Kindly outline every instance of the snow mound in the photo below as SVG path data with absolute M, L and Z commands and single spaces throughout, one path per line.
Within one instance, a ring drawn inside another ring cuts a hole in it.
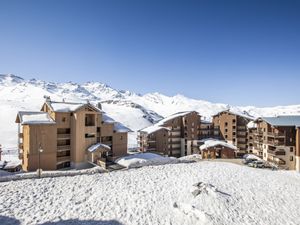
M 145 166 L 156 165 L 172 164 L 180 162 L 179 161 L 179 160 L 175 158 L 171 157 L 165 157 L 157 154 L 149 153 L 137 153 L 139 154 L 135 154 L 123 157 L 120 158 L 115 161 L 118 164 L 127 168 L 136 168 Z
M 183 162 L 194 162 L 198 161 L 202 159 L 202 156 L 199 154 L 191 154 L 193 155 L 184 156 L 179 158 L 180 161 Z
M 261 161 L 262 159 L 257 156 L 253 154 L 246 154 L 242 157 L 245 159 L 255 159 Z

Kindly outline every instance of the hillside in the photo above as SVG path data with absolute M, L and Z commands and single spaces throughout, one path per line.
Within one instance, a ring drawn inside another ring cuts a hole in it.
M 0 108 L 1 112 L 0 121 L 0 144 L 7 148 L 16 146 L 17 125 L 14 123 L 17 111 L 24 110 L 39 110 L 44 100 L 43 96 L 48 95 L 54 100 L 80 101 L 80 102 L 88 100 L 94 104 L 101 102 L 104 110 L 116 120 L 121 122 L 130 128 L 135 131 L 150 125 L 164 117 L 179 111 L 196 110 L 202 115 L 204 119 L 208 119 L 214 114 L 225 109 L 231 108 L 241 113 L 245 112 L 255 116 L 265 116 L 285 114 L 300 114 L 300 105 L 271 107 L 272 108 L 257 108 L 253 106 L 245 107 L 237 107 L 219 103 L 213 103 L 201 100 L 191 99 L 181 95 L 168 96 L 158 93 L 150 93 L 143 95 L 138 94 L 128 91 L 121 91 L 99 82 L 87 82 L 83 84 L 78 84 L 73 82 L 61 83 L 47 82 L 35 79 L 27 80 L 14 75 L 0 75 Z M 136 145 L 136 141 L 135 132 L 130 135 L 130 146 Z

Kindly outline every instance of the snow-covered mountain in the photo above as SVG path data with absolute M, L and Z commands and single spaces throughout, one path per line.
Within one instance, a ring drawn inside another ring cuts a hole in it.
M 181 95 L 177 95 L 169 97 L 159 93 L 150 93 L 143 95 L 138 94 L 128 91 L 121 91 L 99 82 L 89 82 L 82 84 L 72 83 L 74 82 L 61 83 L 47 82 L 35 79 L 27 80 L 17 76 L 9 74 L 10 75 L 0 75 L 0 143 L 5 147 L 12 147 L 16 146 L 17 138 L 17 126 L 14 121 L 18 110 L 39 110 L 44 100 L 43 95 L 50 96 L 52 100 L 80 101 L 80 102 L 88 100 L 93 103 L 101 102 L 103 109 L 112 117 L 135 131 L 150 125 L 164 117 L 179 111 L 196 110 L 206 119 L 210 119 L 211 115 L 230 108 L 241 113 L 248 113 L 254 116 L 266 116 L 288 114 L 300 114 L 300 105 L 283 106 L 264 108 L 258 108 L 253 106 L 243 107 L 236 107 L 225 104 L 213 103 L 201 100 L 191 99 Z M 130 145 L 135 145 L 135 133 L 130 135 Z

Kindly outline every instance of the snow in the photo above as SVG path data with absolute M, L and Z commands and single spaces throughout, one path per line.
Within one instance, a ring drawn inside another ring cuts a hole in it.
M 253 129 L 257 128 L 257 124 L 253 121 L 250 121 L 247 125 L 248 130 L 249 129 Z
M 85 104 L 83 103 L 63 103 L 57 102 L 55 103 L 51 103 L 51 106 L 55 112 L 73 112 L 80 108 Z
M 100 148 L 103 148 L 109 150 L 111 149 L 111 147 L 107 145 L 100 143 L 96 143 L 98 144 L 95 144 L 91 146 L 87 149 L 89 152 L 93 152 Z
M 99 82 L 89 82 L 82 84 L 78 84 L 70 82 L 62 83 L 47 82 L 33 79 L 29 80 L 25 80 L 22 78 L 11 74 L 9 75 L 0 75 L 0 139 L 0 143 L 4 148 L 17 147 L 17 126 L 15 119 L 18 111 L 26 111 L 30 110 L 39 111 L 45 100 L 43 96 L 50 96 L 52 100 L 61 101 L 64 99 L 70 102 L 87 102 L 88 99 L 94 106 L 101 101 L 103 110 L 115 119 L 135 132 L 129 133 L 128 146 L 137 146 L 136 131 L 154 124 L 162 118 L 177 112 L 188 111 L 195 111 L 200 114 L 202 119 L 210 120 L 212 115 L 224 110 L 230 109 L 241 113 L 246 112 L 256 117 L 282 115 L 300 115 L 300 105 L 282 106 L 262 108 L 251 106 L 240 107 L 219 103 L 213 103 L 206 101 L 193 99 L 180 95 L 168 96 L 158 93 L 150 93 L 142 95 L 126 91 L 120 91 Z M 61 108 L 65 109 L 71 106 L 65 106 Z
M 122 133 L 128 132 L 132 132 L 133 131 L 119 122 L 115 122 L 114 127 L 114 131 Z
M 145 167 L 124 171 L 118 171 L 109 173 L 37 179 L 30 179 L 0 183 L 0 224 L 79 224 L 85 225 L 90 224 L 138 225 L 143 224 L 202 225 L 208 224 L 225 225 L 229 224 L 234 225 L 246 224 L 251 225 L 264 225 L 268 224 L 277 225 L 287 224 L 296 225 L 300 224 L 300 174 L 290 171 L 277 171 L 257 169 L 223 162 L 202 161 L 204 162 L 184 164 L 173 164 Z
M 230 148 L 234 150 L 237 150 L 237 147 L 231 144 L 224 141 L 219 140 L 210 138 L 208 139 L 201 140 L 198 142 L 204 142 L 204 144 L 200 146 L 200 150 L 204 150 L 205 149 L 210 148 L 221 145 L 222 146 Z
M 127 168 L 134 168 L 146 166 L 155 165 L 160 165 L 164 164 L 177 163 L 179 162 L 178 159 L 172 157 L 162 156 L 157 154 L 151 153 L 137 153 L 139 154 L 134 154 L 120 158 L 115 161 L 116 163 Z
M 147 132 L 145 133 L 150 134 L 163 129 L 165 130 L 169 130 L 167 131 L 171 130 L 165 127 L 162 127 L 157 124 L 156 124 L 152 126 L 150 126 L 140 130 L 142 132 Z
M 55 123 L 52 118 L 47 114 L 49 113 L 41 112 L 20 112 L 18 113 L 20 120 L 20 121 L 22 125 L 29 124 L 55 124 Z
M 245 159 L 255 159 L 261 161 L 262 159 L 257 156 L 253 154 L 246 154 L 242 157 Z

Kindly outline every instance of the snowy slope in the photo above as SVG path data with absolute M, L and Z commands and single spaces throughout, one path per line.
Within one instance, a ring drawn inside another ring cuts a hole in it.
M 280 225 L 284 224 L 295 225 L 300 224 L 300 175 L 291 171 L 276 171 L 256 169 L 228 163 L 206 162 L 145 167 L 138 169 L 90 175 L 85 175 L 53 178 L 33 179 L 0 183 L 0 224 L 76 224 L 87 225 L 95 224 L 118 225 L 139 225 L 143 224 L 204 225 L 208 224 L 215 225 L 239 225 L 243 224 L 254 225 Z
M 93 103 L 102 102 L 103 109 L 116 120 L 120 121 L 130 128 L 135 131 L 150 125 L 164 117 L 179 111 L 195 110 L 199 112 L 205 119 L 209 119 L 211 115 L 215 114 L 220 111 L 230 108 L 242 113 L 245 111 L 255 116 L 267 116 L 279 114 L 300 114 L 300 105 L 290 106 L 282 106 L 271 108 L 257 108 L 252 106 L 246 107 L 235 107 L 224 104 L 218 104 L 205 101 L 192 99 L 179 95 L 169 97 L 158 93 L 152 93 L 141 95 L 127 91 L 120 91 L 100 82 L 89 82 L 82 84 L 72 83 L 74 82 L 61 83 L 47 82 L 33 79 L 29 80 L 24 80 L 23 78 L 13 75 L 0 75 L 0 143 L 5 147 L 16 147 L 17 125 L 14 123 L 17 111 L 22 110 L 39 110 L 44 101 L 43 96 L 48 94 L 53 100 L 80 101 L 84 101 L 88 100 Z M 135 133 L 131 133 L 129 140 L 131 146 L 136 144 Z

